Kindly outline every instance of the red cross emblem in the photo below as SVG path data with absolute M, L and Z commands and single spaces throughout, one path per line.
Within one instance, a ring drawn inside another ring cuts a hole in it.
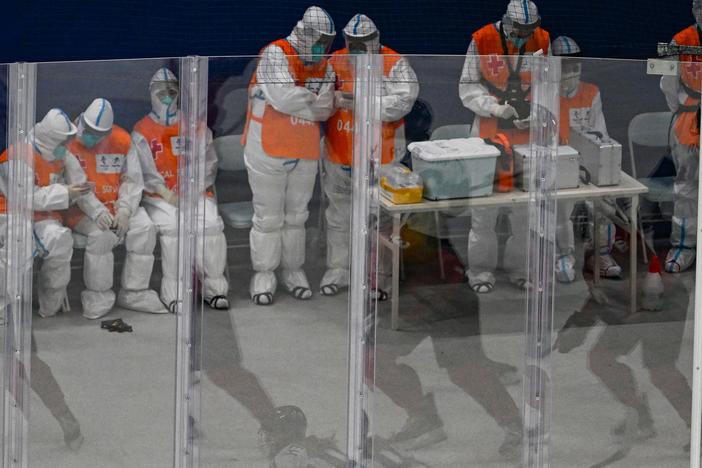
M 163 150 L 163 145 L 159 143 L 157 139 L 155 137 L 151 142 L 150 148 L 155 159 Z
M 500 72 L 505 66 L 504 60 L 501 59 L 494 55 L 493 55 L 488 59 L 487 66 L 491 71 L 493 75 L 499 75 Z
M 702 70 L 701 64 L 697 62 L 694 62 L 686 64 L 685 68 L 686 72 L 692 75 L 696 81 L 699 77 Z

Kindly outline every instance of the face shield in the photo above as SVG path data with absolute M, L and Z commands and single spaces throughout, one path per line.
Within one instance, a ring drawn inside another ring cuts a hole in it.
M 177 83 L 170 81 L 167 82 L 164 81 L 160 82 L 155 82 L 152 87 L 152 92 L 156 99 L 164 105 L 168 107 L 175 102 L 176 102 L 179 94 L 179 89 Z
M 579 59 L 571 58 L 565 58 L 562 60 L 561 81 L 561 96 L 571 96 L 575 94 L 580 84 L 582 69 L 582 63 Z
M 348 48 L 350 54 L 355 54 L 359 55 L 369 53 L 377 53 L 377 51 L 373 50 L 373 44 L 378 43 L 379 33 L 380 32 L 377 31 L 364 37 L 356 37 L 345 34 L 346 47 Z
M 95 146 L 111 133 L 111 129 L 106 131 L 97 129 L 90 125 L 86 119 L 84 114 L 81 113 L 79 125 L 79 141 L 85 146 L 89 148 Z
M 329 54 L 336 34 L 330 34 L 317 32 L 319 36 L 318 40 L 312 45 L 311 50 L 311 58 L 312 63 L 319 63 L 325 56 Z
M 518 48 L 522 47 L 527 43 L 541 23 L 541 19 L 539 17 L 535 22 L 529 23 L 521 23 L 506 15 L 502 19 L 503 28 L 506 38 L 509 41 Z

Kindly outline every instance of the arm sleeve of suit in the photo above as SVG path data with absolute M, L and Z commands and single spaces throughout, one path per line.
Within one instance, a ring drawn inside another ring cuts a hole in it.
M 147 192 L 158 193 L 161 188 L 165 187 L 165 180 L 156 167 L 150 147 L 144 136 L 137 132 L 132 132 L 132 149 L 136 154 L 142 174 L 144 188 Z
M 208 128 L 206 132 L 206 149 L 204 175 L 204 186 L 203 191 L 215 184 L 218 168 L 218 158 L 214 147 L 212 131 Z
M 303 86 L 297 86 L 289 70 L 288 60 L 281 48 L 271 45 L 264 50 L 256 71 L 257 85 L 262 92 L 267 103 L 279 112 L 312 121 L 326 121 L 334 111 L 334 90 L 335 78 L 331 65 L 327 65 L 326 75 L 317 94 Z
M 18 174 L 26 174 L 25 186 L 33 185 L 33 210 L 38 211 L 62 210 L 69 208 L 69 198 L 67 185 L 56 183 L 43 187 L 34 186 L 34 171 L 26 167 L 12 171 L 12 166 L 26 163 L 15 160 L 10 160 L 0 165 L 0 190 L 7 196 L 8 182 L 10 173 Z
M 608 135 L 603 109 L 601 98 L 601 94 L 598 92 L 593 101 L 589 121 L 589 127 L 593 130 L 601 133 L 605 137 L 609 136 Z
M 400 120 L 410 112 L 416 100 L 419 93 L 419 84 L 415 73 L 407 59 L 402 58 L 391 69 L 388 77 L 383 77 L 383 94 L 381 102 L 381 120 L 384 122 L 392 122 Z
M 82 184 L 87 181 L 87 177 L 83 169 L 78 161 L 73 154 L 67 152 L 64 164 L 64 176 L 68 185 L 78 184 Z M 102 204 L 93 191 L 75 200 L 78 206 L 90 219 L 94 220 L 102 213 L 107 211 L 107 207 Z
M 459 84 L 459 95 L 463 105 L 480 117 L 489 117 L 493 115 L 499 104 L 497 98 L 491 95 L 486 87 L 481 83 L 482 75 L 480 69 L 480 58 L 478 55 L 477 45 L 473 39 L 470 44 L 467 52 Z
M 676 112 L 685 100 L 685 98 L 681 96 L 681 88 L 679 74 L 674 76 L 662 76 L 660 83 L 660 88 L 664 94 L 668 106 L 672 113 Z M 670 44 L 672 45 L 676 45 L 676 41 L 672 40 Z
M 140 163 L 135 144 L 132 142 L 124 163 L 120 179 L 119 196 L 116 206 L 116 210 L 126 210 L 130 216 L 135 213 L 140 203 L 144 187 L 144 181 Z

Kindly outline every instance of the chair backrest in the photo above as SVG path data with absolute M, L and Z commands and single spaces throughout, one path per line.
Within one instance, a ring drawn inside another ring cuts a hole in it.
M 458 138 L 469 138 L 471 131 L 471 125 L 467 124 L 459 124 L 455 125 L 450 125 L 442 126 L 437 128 L 431 133 L 430 140 L 442 140 Z
M 246 169 L 244 159 L 244 148 L 241 144 L 241 135 L 228 135 L 214 139 L 213 143 L 218 159 L 218 169 L 225 171 L 242 171 Z
M 628 128 L 628 140 L 633 176 L 637 178 L 634 150 L 635 145 L 650 147 L 665 148 L 669 147 L 669 132 L 672 116 L 672 112 L 653 112 L 649 113 L 643 113 L 635 116 L 631 121 Z

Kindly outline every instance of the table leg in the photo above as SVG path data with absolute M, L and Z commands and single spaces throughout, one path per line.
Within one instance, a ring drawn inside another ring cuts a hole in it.
M 600 249 L 601 251 L 600 238 L 598 200 L 593 201 L 593 234 L 592 232 L 594 249 L 593 254 L 594 255 L 593 262 L 593 273 L 594 283 L 597 284 L 600 282 Z
M 633 315 L 637 310 L 637 280 L 638 276 L 637 265 L 637 249 L 638 235 L 637 231 L 638 223 L 638 209 L 639 199 L 637 195 L 633 195 L 631 199 L 629 219 L 630 217 L 630 245 L 629 249 L 630 255 L 630 310 Z
M 392 252 L 392 280 L 391 303 L 391 326 L 392 330 L 397 330 L 399 327 L 399 295 L 400 273 L 400 256 L 401 240 L 400 235 L 401 217 L 398 213 L 393 216 L 393 225 L 391 238 Z

